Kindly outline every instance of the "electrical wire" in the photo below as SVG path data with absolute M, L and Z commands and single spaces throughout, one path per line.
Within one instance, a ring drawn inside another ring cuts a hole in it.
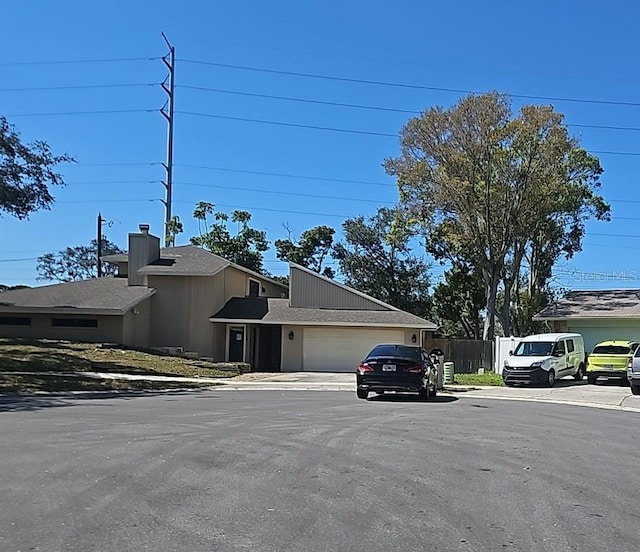
M 359 84 L 400 88 L 446 92 L 461 94 L 482 94 L 483 92 L 475 90 L 410 84 L 397 82 L 361 79 L 313 73 L 309 73 L 271 69 L 198 60 L 180 58 L 176 61 L 193 64 L 239 70 L 308 78 L 354 83 Z M 610 105 L 631 106 L 636 107 L 640 106 L 640 102 L 634 102 L 564 97 L 518 94 L 507 94 L 512 97 L 522 99 L 533 99 L 549 101 L 558 101 Z
M 48 60 L 26 61 L 0 62 L 0 66 L 19 66 L 42 65 L 52 65 L 75 64 L 106 63 L 133 62 L 142 61 L 153 61 L 162 59 L 161 55 L 152 57 L 140 57 L 118 58 L 87 59 L 81 60 Z
M 81 111 L 53 112 L 29 113 L 16 114 L 6 115 L 7 118 L 29 117 L 44 116 L 57 116 L 80 115 L 107 114 L 120 114 L 143 113 L 153 113 L 158 112 L 158 109 L 124 109 L 120 110 L 103 110 Z
M 42 91 L 69 90 L 80 89 L 78 90 L 91 89 L 118 88 L 147 87 L 159 86 L 160 83 L 116 83 L 112 84 L 77 85 L 46 86 L 13 88 L 0 88 L 0 92 L 19 92 Z

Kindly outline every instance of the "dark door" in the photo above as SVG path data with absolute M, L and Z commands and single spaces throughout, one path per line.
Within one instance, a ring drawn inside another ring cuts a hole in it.
M 229 362 L 244 362 L 244 327 L 234 327 L 230 329 L 229 336 L 229 343 L 228 358 Z
M 281 326 L 261 326 L 257 328 L 259 336 L 258 343 L 257 361 L 254 369 L 257 371 L 279 372 L 281 368 Z

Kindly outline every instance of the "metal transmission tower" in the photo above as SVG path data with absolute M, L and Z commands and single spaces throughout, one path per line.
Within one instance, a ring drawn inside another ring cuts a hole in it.
M 166 178 L 163 183 L 166 190 L 166 196 L 163 202 L 165 206 L 165 247 L 173 246 L 173 237 L 169 231 L 169 225 L 172 215 L 172 196 L 173 150 L 174 118 L 174 97 L 175 65 L 175 48 L 169 41 L 163 31 L 162 36 L 166 43 L 170 51 L 162 59 L 168 70 L 167 76 L 161 85 L 169 98 L 161 110 L 162 115 L 166 118 L 168 125 L 167 154 L 166 161 L 163 165 L 166 171 Z

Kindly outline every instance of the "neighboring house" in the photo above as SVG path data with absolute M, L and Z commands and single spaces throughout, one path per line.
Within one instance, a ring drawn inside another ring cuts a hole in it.
M 591 351 L 598 342 L 608 340 L 640 340 L 640 290 L 598 290 L 596 291 L 573 291 L 536 315 L 533 319 L 547 322 L 552 331 L 579 333 L 583 335 L 586 351 Z
M 290 287 L 194 246 L 183 246 L 161 249 L 159 239 L 148 232 L 148 226 L 140 225 L 140 232 L 129 234 L 129 253 L 109 256 L 102 259 L 118 265 L 118 276 L 4 292 L 0 296 L 0 336 L 63 339 L 118 343 L 134 347 L 178 347 L 218 361 L 249 362 L 254 370 L 273 371 L 325 370 L 330 371 L 353 371 L 358 361 L 376 344 L 381 342 L 420 343 L 435 330 L 435 325 L 297 265 L 290 263 Z

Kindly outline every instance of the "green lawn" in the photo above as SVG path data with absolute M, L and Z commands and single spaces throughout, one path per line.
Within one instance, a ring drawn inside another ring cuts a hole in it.
M 462 385 L 472 385 L 495 386 L 504 386 L 502 376 L 493 372 L 486 372 L 483 374 L 454 374 L 454 383 Z
M 231 366 L 134 350 L 114 348 L 102 348 L 95 344 L 53 340 L 29 340 L 0 338 L 0 391 L 20 391 L 24 392 L 103 389 L 152 389 L 203 386 L 199 383 L 126 381 L 120 380 L 103 380 L 82 376 L 82 372 L 96 372 L 193 377 L 231 377 L 240 374 L 240 368 Z M 34 374 L 11 374 L 11 372 L 33 372 Z

